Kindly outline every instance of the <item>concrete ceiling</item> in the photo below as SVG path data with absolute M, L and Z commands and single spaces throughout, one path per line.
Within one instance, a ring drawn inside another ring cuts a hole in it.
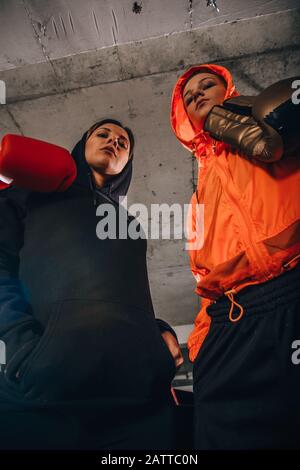
M 219 14 L 214 8 L 206 6 L 206 0 L 191 1 L 179 0 L 145 0 L 136 2 L 125 0 L 72 0 L 60 1 L 0 0 L 0 79 L 6 83 L 6 104 L 0 105 L 0 137 L 9 132 L 26 135 L 46 140 L 70 149 L 93 122 L 103 117 L 118 118 L 132 128 L 137 139 L 133 181 L 129 194 L 128 203 L 139 202 L 148 206 L 152 203 L 188 203 L 193 190 L 195 165 L 190 154 L 181 147 L 171 132 L 169 122 L 169 105 L 173 86 L 183 70 L 193 64 L 208 62 L 216 62 L 226 66 L 232 71 L 240 92 L 254 94 L 273 81 L 300 73 L 300 1 L 218 0 Z M 183 240 L 148 240 L 148 265 L 152 294 L 157 316 L 167 319 L 174 325 L 192 323 L 199 308 L 198 298 L 193 292 L 195 285 L 189 270 L 189 263 Z
M 127 0 L 0 0 L 1 11 L 0 20 L 1 42 L 0 70 L 57 59 L 82 52 L 96 50 L 118 44 L 123 44 L 176 33 L 206 26 L 210 26 L 277 12 L 299 6 L 299 0 L 276 0 L 272 1 L 254 0 L 249 1 L 239 0 L 216 0 L 220 13 L 211 7 L 206 7 L 206 0 L 143 0 L 137 1 Z

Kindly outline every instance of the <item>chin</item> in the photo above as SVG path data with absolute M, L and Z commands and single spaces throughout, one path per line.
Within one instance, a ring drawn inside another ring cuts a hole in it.
M 98 155 L 94 162 L 95 167 L 104 171 L 110 169 L 111 165 L 111 158 L 106 155 Z
M 108 176 L 115 176 L 119 174 L 122 170 L 121 170 L 118 168 L 116 168 L 112 166 L 108 166 L 103 173 Z
M 203 122 L 204 121 L 211 110 L 215 105 L 210 103 L 205 104 L 207 105 L 202 106 L 199 112 L 199 120 L 200 118 Z
M 213 106 L 210 105 L 208 108 L 204 107 L 202 108 L 200 113 L 198 114 L 197 119 L 193 124 L 196 129 L 200 131 L 203 127 L 206 119 Z

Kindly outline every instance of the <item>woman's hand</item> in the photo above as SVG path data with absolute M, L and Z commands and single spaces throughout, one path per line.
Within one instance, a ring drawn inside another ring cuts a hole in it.
M 172 333 L 168 331 L 162 332 L 162 336 L 172 356 L 173 356 L 176 368 L 178 368 L 183 364 L 184 360 L 183 356 L 181 352 L 180 347 L 178 342 Z

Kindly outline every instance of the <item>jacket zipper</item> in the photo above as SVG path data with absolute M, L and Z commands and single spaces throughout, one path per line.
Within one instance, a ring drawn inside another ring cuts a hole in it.
M 253 230 L 253 225 L 250 218 L 246 212 L 243 213 L 237 202 L 237 201 L 233 194 L 228 190 L 229 176 L 226 170 L 222 168 L 220 164 L 216 160 L 216 164 L 223 174 L 226 180 L 220 175 L 223 183 L 223 190 L 227 197 L 231 202 L 233 206 L 236 210 L 236 216 L 238 220 L 241 229 L 244 242 L 247 247 L 246 241 L 248 242 L 255 261 L 258 267 L 265 277 L 266 279 L 270 279 L 273 277 L 269 273 L 266 264 L 262 260 L 264 259 L 252 239 L 251 234 Z

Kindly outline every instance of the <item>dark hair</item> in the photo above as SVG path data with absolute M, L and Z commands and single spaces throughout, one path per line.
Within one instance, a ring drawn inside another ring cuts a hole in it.
M 96 122 L 96 123 L 91 126 L 87 132 L 86 139 L 87 140 L 94 131 L 99 127 L 105 124 L 113 124 L 118 126 L 124 129 L 127 133 L 129 138 L 130 146 L 129 158 L 130 160 L 133 156 L 134 145 L 135 143 L 134 136 L 130 128 L 124 126 L 121 122 L 114 119 L 110 119 L 108 118 Z

